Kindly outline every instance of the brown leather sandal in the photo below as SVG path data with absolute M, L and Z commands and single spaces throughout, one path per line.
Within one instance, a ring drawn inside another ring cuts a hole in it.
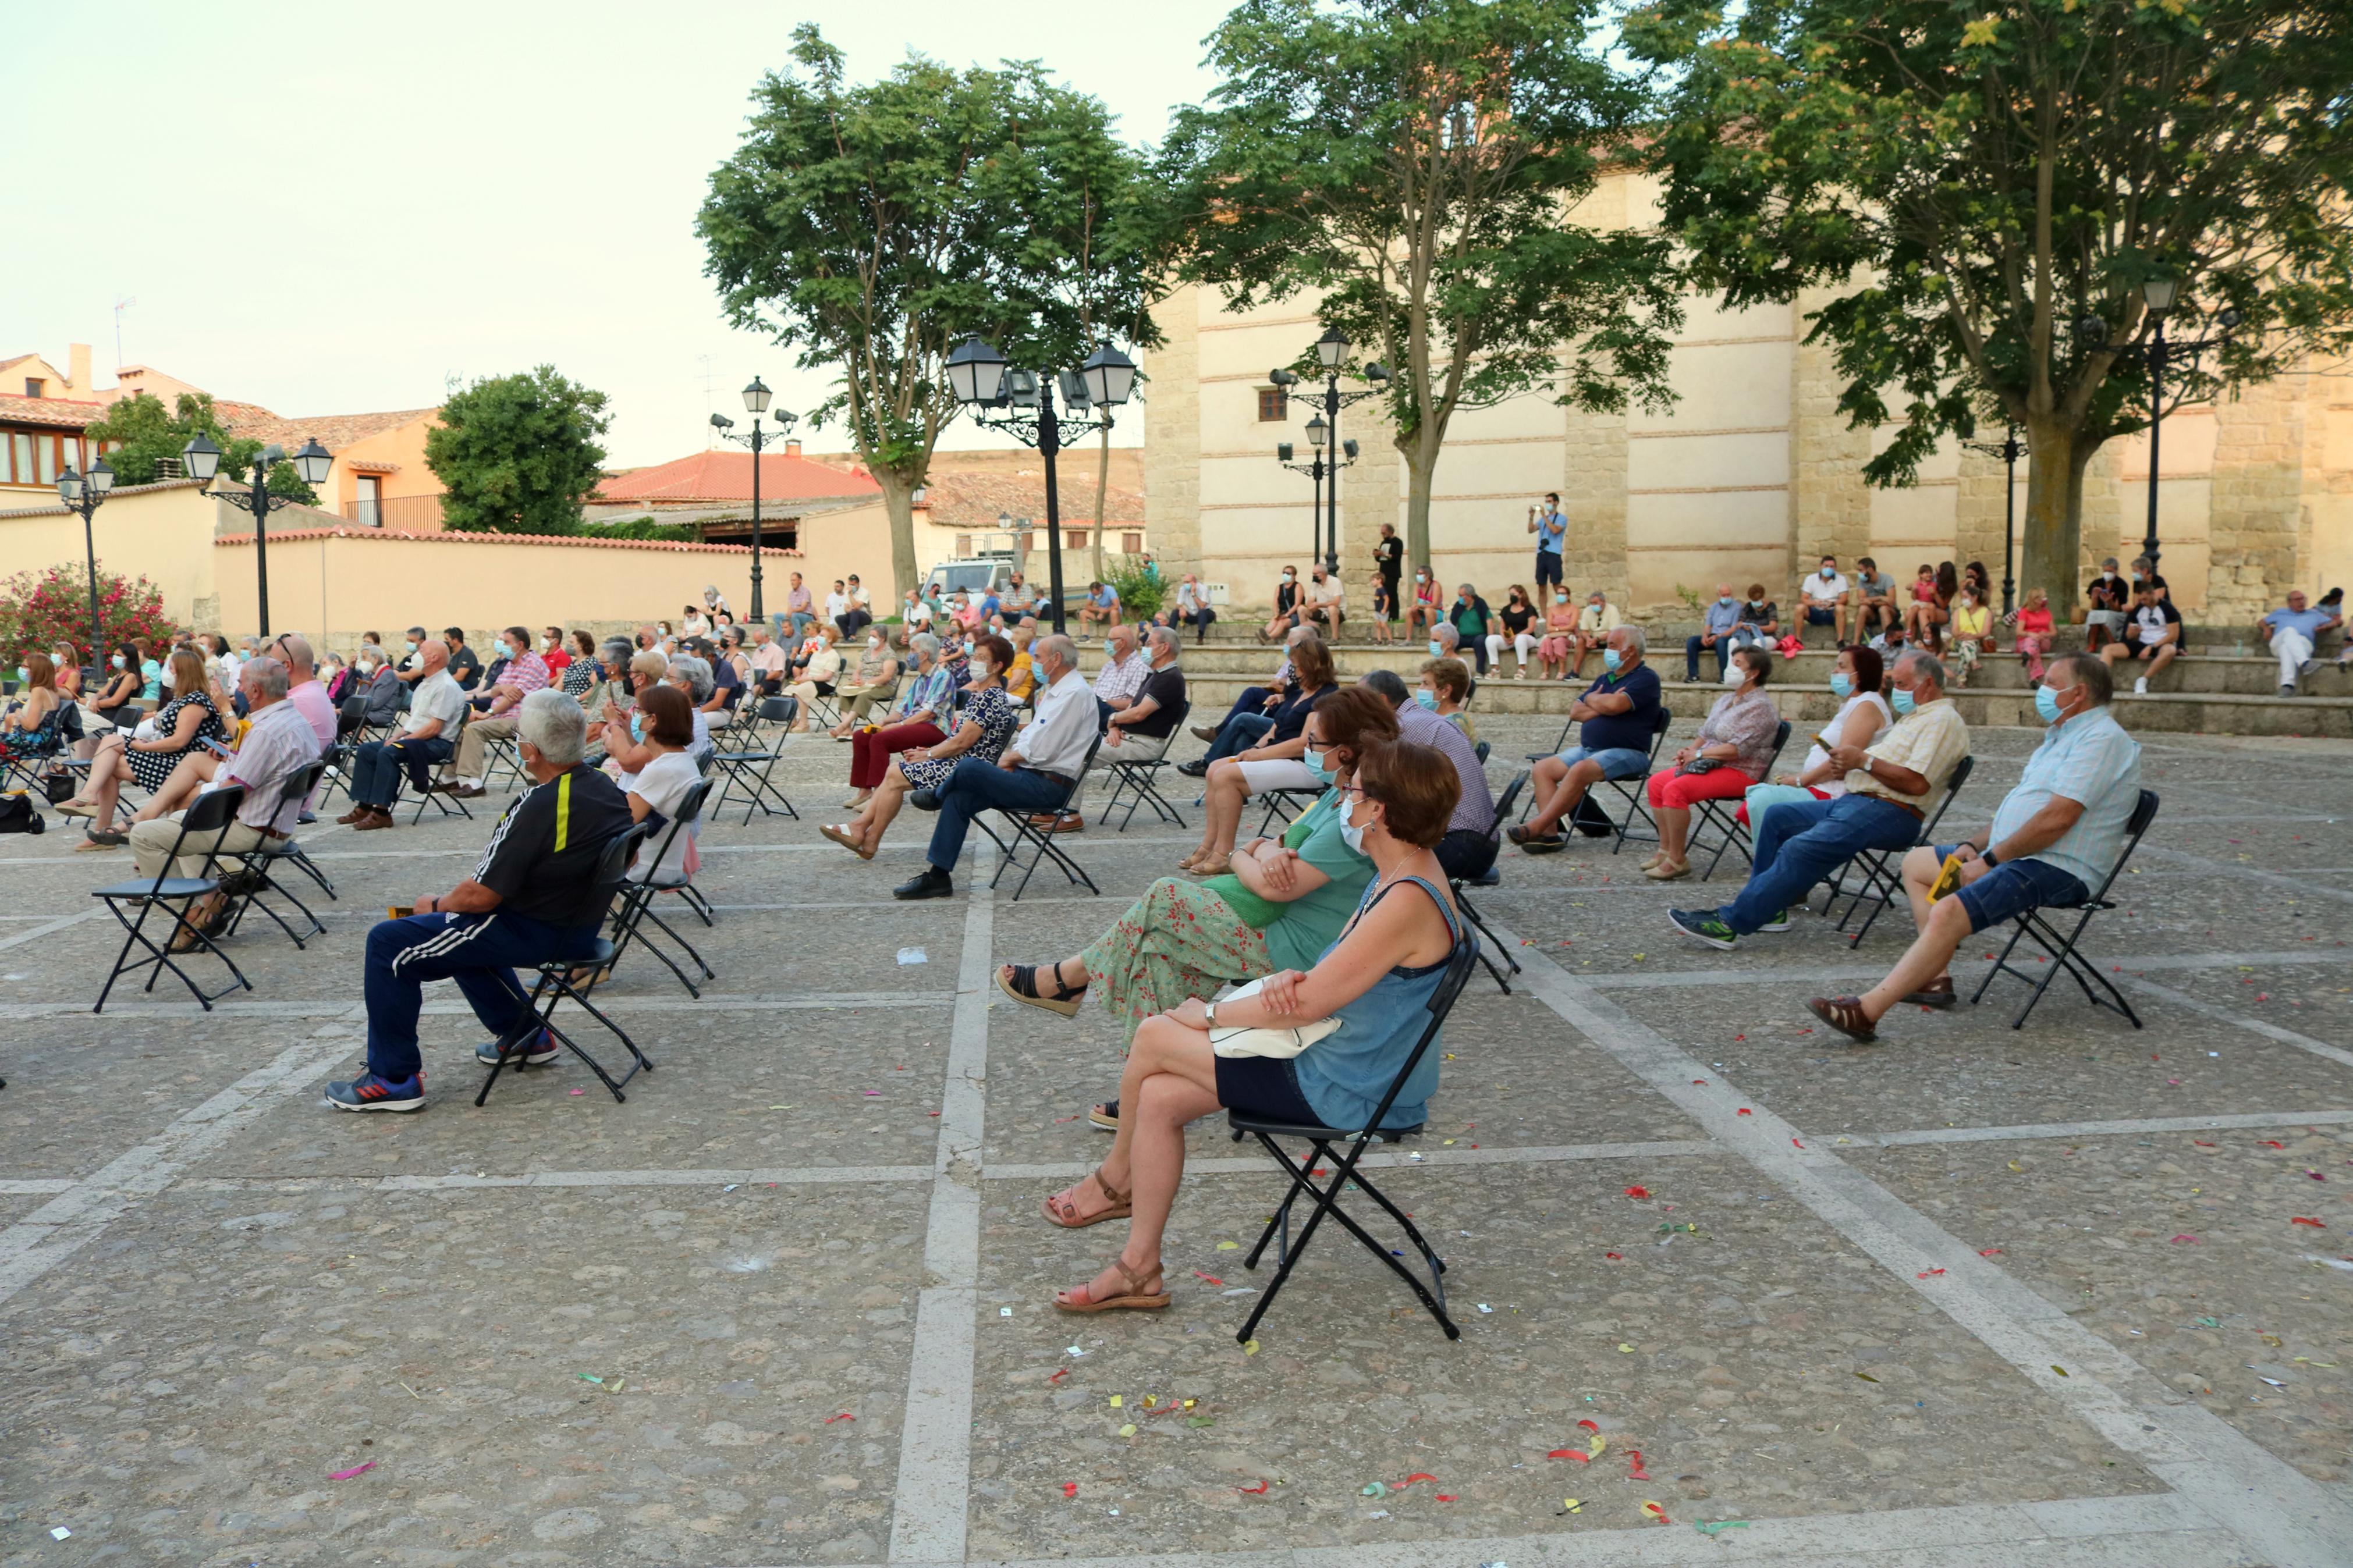
M 1090 1287 L 1084 1284 L 1071 1290 L 1057 1293 L 1053 1304 L 1060 1310 L 1073 1313 L 1091 1314 L 1112 1310 L 1152 1310 L 1168 1308 L 1172 1299 L 1163 1287 L 1156 1294 L 1143 1289 L 1147 1282 L 1160 1282 L 1164 1268 L 1157 1263 L 1149 1270 L 1139 1271 L 1129 1267 L 1121 1257 L 1114 1257 L 1110 1266 L 1127 1282 L 1128 1293 L 1094 1300 L 1088 1293 Z
M 1087 1177 L 1081 1180 L 1094 1180 L 1111 1205 L 1102 1212 L 1077 1217 L 1075 1205 L 1065 1203 L 1064 1212 L 1075 1217 L 1066 1217 L 1055 1209 L 1055 1199 L 1062 1194 L 1054 1194 L 1044 1201 L 1041 1211 L 1050 1222 L 1062 1228 L 1083 1228 L 1111 1220 L 1130 1217 L 1133 1214 L 1132 1193 L 1116 1189 L 1106 1180 L 1100 1166 Z

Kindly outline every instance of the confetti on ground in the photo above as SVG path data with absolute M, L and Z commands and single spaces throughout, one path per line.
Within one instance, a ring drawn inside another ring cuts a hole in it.
M 1240 1248 L 1240 1243 L 1229 1240 L 1218 1242 L 1215 1250 L 1236 1250 Z
M 1571 1498 L 1563 1499 L 1563 1512 L 1574 1514 L 1580 1512 L 1583 1506 L 1581 1500 Z
M 339 1481 L 353 1479 L 375 1467 L 376 1461 L 369 1460 L 355 1467 L 331 1474 L 330 1479 Z
M 1741 1116 L 1749 1116 L 1753 1114 L 1752 1109 L 1744 1107 L 1737 1110 L 1736 1115 Z
M 1662 1506 L 1655 1501 L 1646 1500 L 1641 1503 L 1641 1510 L 1644 1515 L 1661 1523 L 1672 1523 L 1672 1521 Z
M 1549 1452 L 1547 1458 L 1553 1459 L 1569 1459 L 1580 1463 L 1589 1463 L 1590 1456 L 1582 1450 L 1572 1448 L 1560 1448 Z
M 1065 1482 L 1062 1487 L 1063 1495 L 1068 1499 L 1075 1497 L 1079 1489 L 1076 1482 Z
M 579 1380 L 596 1384 L 602 1384 L 605 1380 L 602 1376 L 583 1373 L 575 1374 Z
M 1371 1497 L 1383 1495 L 1386 1489 L 1383 1483 L 1376 1481 L 1368 1484 L 1360 1489 L 1360 1496 Z
M 1858 1378 L 1870 1383 L 1876 1384 L 1881 1381 L 1868 1373 L 1858 1371 L 1852 1374 Z
M 2291 1224 L 2326 1229 L 2326 1223 L 2314 1216 L 2292 1216 Z
M 2259 1141 L 2265 1146 L 2280 1150 L 2284 1150 L 2285 1146 L 2283 1142 L 2274 1140 Z
M 2054 1363 L 2050 1367 L 2052 1372 L 2063 1378 L 2070 1375 L 2064 1368 Z
M 1435 1494 L 1435 1500 L 1441 1503 L 1451 1503 L 1458 1500 L 1452 1494 Z
M 1069 1375 L 1069 1369 L 1065 1367 L 1057 1370 L 1047 1381 L 1050 1384 L 1058 1384 Z
M 2172 1244 L 2197 1244 L 2199 1239 L 2196 1236 L 2185 1233 L 2177 1235 L 2171 1237 Z
M 1632 1185 L 1624 1189 L 1624 1194 L 1630 1198 L 1638 1200 L 1648 1199 L 1651 1195 L 1650 1191 L 1645 1187 L 1639 1185 Z
M 1244 1342 L 1242 1348 L 1246 1356 L 1253 1356 L 1259 1352 L 1260 1343 L 1254 1338 Z
M 1588 1447 L 1588 1456 L 1598 1457 L 1608 1448 L 1608 1441 L 1606 1436 L 1597 1434 L 1590 1438 Z
M 1241 1495 L 1263 1495 L 1269 1490 L 1269 1483 L 1262 1479 L 1255 1487 L 1237 1489 Z
M 1598 1424 L 1590 1419 L 1581 1419 L 1577 1425 L 1580 1428 L 1591 1433 L 1597 1434 L 1600 1431 Z
M 845 1412 L 825 1418 L 825 1424 L 833 1424 L 845 1421 L 855 1421 L 855 1415 L 849 1413 Z
M 575 1089 L 568 1091 L 569 1095 L 574 1096 L 580 1096 L 585 1095 L 586 1090 L 582 1089 Z
M 1635 1353 L 1633 1347 L 1627 1343 L 1621 1342 L 1616 1347 L 1620 1353 Z
M 1606 1259 L 1622 1261 L 1621 1255 L 1612 1250 L 1604 1254 Z
M 1694 1528 L 1704 1534 L 1712 1537 L 1725 1531 L 1736 1528 L 1749 1528 L 1749 1521 L 1736 1520 L 1706 1522 L 1694 1521 Z
M 1979 1256 L 1986 1257 L 2000 1255 L 2003 1249 L 1997 1247 L 1988 1247 L 1979 1249 Z
M 1126 1438 L 1134 1437 L 1138 1433 L 1138 1427 L 1133 1424 L 1127 1424 L 1119 1428 L 1117 1434 L 1120 1437 Z
M 54 1540 L 62 1541 L 69 1539 L 72 1533 L 67 1527 L 59 1526 L 52 1528 L 50 1534 Z
M 1918 1273 L 1916 1278 L 1924 1279 L 1931 1277 L 1946 1275 L 1946 1268 L 1936 1267 Z

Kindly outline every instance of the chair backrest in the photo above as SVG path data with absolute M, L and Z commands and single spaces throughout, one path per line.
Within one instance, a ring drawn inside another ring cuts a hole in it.
M 1476 759 L 1483 766 L 1487 761 L 1491 751 L 1491 742 L 1482 739 L 1474 744 L 1473 750 Z
M 705 777 L 700 779 L 681 797 L 678 805 L 660 830 L 660 838 L 652 860 L 645 868 L 646 879 L 649 880 L 666 863 L 677 840 L 699 817 L 707 799 L 715 786 L 712 781 Z
M 244 802 L 248 792 L 243 784 L 229 784 L 200 794 L 181 816 L 178 835 L 171 853 L 159 863 L 153 887 L 160 889 L 165 880 L 175 875 L 176 864 L 191 837 L 216 833 L 231 821 Z M 220 853 L 216 847 L 205 852 L 206 871 Z
M 758 709 L 758 718 L 767 721 L 783 721 L 791 719 L 797 706 L 792 699 L 782 695 L 763 698 Z
M 339 709 L 336 728 L 336 741 L 344 741 L 366 724 L 366 700 L 364 696 L 355 696 L 345 700 Z
M 594 921 L 601 922 L 612 901 L 627 885 L 632 855 L 649 833 L 645 823 L 636 823 L 609 838 L 602 850 L 595 879 L 590 887 L 588 900 L 594 910 Z
M 1792 732 L 1792 722 L 1785 719 L 1778 721 L 1772 752 L 1767 763 L 1766 776 L 1769 778 L 1773 763 L 1777 761 L 1786 747 Z
M 2131 858 L 2142 837 L 2151 826 L 2159 807 L 2159 798 L 2157 793 L 2144 788 L 2140 791 L 2134 809 L 2127 820 L 2126 841 L 2116 860 L 2097 889 L 2091 890 L 2090 904 L 2104 902 L 2110 889 Z
M 1496 821 L 1499 826 L 1511 820 L 1511 814 L 1524 787 L 1529 782 L 1530 773 L 1525 769 L 1513 779 L 1496 805 Z
M 1652 718 L 1652 736 L 1650 750 L 1650 761 L 1653 766 L 1672 722 L 1672 713 L 1662 702 Z
M 1968 780 L 1974 769 L 1974 755 L 1966 755 L 1957 763 L 1945 783 L 1935 810 L 1926 816 L 1915 841 L 1917 845 L 1932 845 L 1935 841 L 1934 833 L 1955 797 Z
M 1364 1129 L 1350 1129 L 1358 1142 L 1373 1135 L 1434 1041 L 1473 971 L 1479 952 L 1478 940 L 1466 920 L 1458 918 L 1459 936 L 1442 975 L 1427 1005 L 1430 1020 Z
M 328 764 L 322 758 L 294 771 L 281 788 L 280 797 L 280 805 L 300 800 L 306 800 L 323 776 Z

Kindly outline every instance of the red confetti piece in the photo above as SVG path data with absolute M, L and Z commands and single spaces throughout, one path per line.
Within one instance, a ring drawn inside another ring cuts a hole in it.
M 1621 1255 L 1613 1251 L 1609 1252 L 1605 1252 L 1605 1258 L 1611 1260 L 1622 1260 Z
M 2284 1150 L 2284 1143 L 2275 1140 L 2265 1140 L 2261 1142 L 2263 1145 L 2276 1149 Z
M 1935 1276 L 1941 1276 L 1947 1273 L 1946 1268 L 1936 1267 L 1918 1273 L 1915 1277 L 1924 1279 Z
M 1979 1257 L 1989 1257 L 2000 1254 L 2003 1249 L 1997 1247 L 1979 1248 Z
M 1063 1367 L 1056 1371 L 1048 1380 L 1050 1384 L 1058 1384 L 1069 1375 L 1069 1367 Z
M 2172 1244 L 2197 1244 L 2199 1239 L 2196 1236 L 2188 1234 L 2175 1235 L 2171 1239 Z
M 1269 1483 L 1262 1479 L 1255 1487 L 1237 1489 L 1241 1495 L 1264 1495 L 1269 1489 Z M 1075 1488 L 1070 1489 L 1074 1491 Z
M 1075 1497 L 1078 1490 L 1078 1485 L 1074 1482 L 1065 1482 L 1062 1488 L 1063 1494 L 1067 1499 Z M 1262 1482 L 1261 1489 L 1264 1489 Z
M 1662 1523 L 1670 1523 L 1673 1522 L 1661 1505 L 1654 1501 L 1646 1500 L 1641 1505 L 1641 1510 L 1646 1516 Z
M 1746 1037 L 1745 1034 L 1739 1034 L 1735 1037 L 1736 1042 L 1745 1042 Z
M 1640 1464 L 1635 1464 L 1630 1471 L 1630 1479 L 1641 1481 L 1646 1481 L 1652 1479 Z
M 1078 1119 L 1077 1115 L 1072 1115 L 1056 1119 L 1056 1123 L 1059 1124 L 1074 1121 Z
M 1212 1285 L 1221 1286 L 1223 1282 L 1221 1279 L 1208 1275 L 1202 1271 L 1197 1269 L 1192 1271 L 1196 1277 Z
M 1632 1185 L 1624 1189 L 1624 1194 L 1630 1198 L 1639 1200 L 1650 1197 L 1651 1194 L 1646 1187 L 1639 1185 Z
M 1702 1079 L 1691 1080 L 1694 1086 L 1706 1086 L 1707 1080 Z
M 2256 998 L 2257 1002 L 2264 1002 L 2270 1000 L 2269 993 L 2259 993 Z
M 1573 1460 L 1581 1464 L 1589 1463 L 1590 1457 L 1585 1450 L 1570 1448 L 1564 1448 L 1550 1451 L 1546 1458 L 1555 1459 L 1565 1458 Z
M 825 1424 L 833 1424 L 845 1421 L 854 1421 L 855 1417 L 852 1414 L 845 1412 L 825 1418 Z
M 2214 1143 L 2204 1141 L 2193 1140 L 2193 1143 L 2198 1147 L 2212 1148 L 2220 1146 Z M 2179 1082 L 2179 1079 L 2169 1079 L 2168 1082 Z
M 1793 1146 L 1802 1150 L 1804 1146 L 1799 1139 L 1792 1137 L 1790 1141 Z
M 2307 1170 L 2306 1175 L 2315 1181 L 2323 1181 L 2327 1179 L 2324 1174 L 2316 1171 Z
M 1597 1423 L 1589 1419 L 1582 1419 L 1577 1425 L 1581 1428 L 1599 1435 L 1599 1429 Z
M 356 1467 L 330 1474 L 330 1479 L 339 1481 L 350 1479 L 375 1467 L 376 1461 L 369 1460 Z
M 1435 1494 L 1435 1500 L 1443 1503 L 1451 1503 L 1457 1500 L 1456 1496 L 1449 1494 Z
M 1740 1116 L 1748 1116 L 1754 1113 L 1749 1108 L 1744 1108 L 1737 1109 L 1736 1114 Z
M 2316 1217 L 2306 1216 L 2292 1216 L 2292 1224 L 2310 1226 L 2316 1228 L 2327 1228 L 2326 1224 Z

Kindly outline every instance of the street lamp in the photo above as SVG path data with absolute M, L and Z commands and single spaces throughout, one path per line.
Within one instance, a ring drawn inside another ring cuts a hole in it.
M 1316 362 L 1324 370 L 1326 383 L 1319 413 L 1308 425 L 1309 439 L 1319 454 L 1329 444 L 1335 451 L 1344 445 L 1353 459 L 1357 445 L 1353 441 L 1343 443 L 1338 438 L 1339 413 L 1344 406 L 1385 393 L 1391 375 L 1387 367 L 1377 362 L 1366 366 L 1361 378 L 1370 384 L 1365 390 L 1343 394 L 1338 384 L 1352 344 L 1337 326 L 1330 328 L 1314 344 Z M 1335 459 L 1331 466 L 1332 485 L 1324 503 L 1328 505 L 1328 544 L 1324 552 L 1327 572 L 1338 575 L 1339 511 L 1337 469 L 1346 465 Z M 1280 367 L 1270 373 L 1270 380 L 1276 387 L 1287 389 L 1301 382 L 1297 373 Z
M 115 482 L 115 473 L 101 456 L 93 465 L 86 479 L 69 465 L 58 481 L 58 492 L 69 510 L 79 513 L 84 522 L 91 618 L 91 656 L 93 665 L 103 668 L 104 662 L 100 602 L 96 572 L 92 517 L 96 509 L 103 503 Z
M 2018 439 L 2015 424 L 2006 424 L 2004 440 L 2000 443 L 1966 441 L 1961 444 L 1969 449 L 2004 459 L 2006 478 L 2005 502 L 2005 570 L 2002 584 L 2002 614 L 2006 616 L 2012 612 L 2014 586 L 2014 549 L 2015 463 L 2026 449 Z
M 245 491 L 225 490 L 215 493 L 252 514 L 256 522 L 257 581 L 259 636 L 266 640 L 270 635 L 266 559 L 267 516 L 293 503 L 291 499 L 271 495 L 267 489 L 268 475 L 274 465 L 290 458 L 281 446 L 273 443 L 265 447 L 253 465 L 249 486 Z M 185 474 L 208 485 L 218 472 L 223 451 L 207 435 L 200 432 L 184 446 L 181 456 Z M 303 484 L 313 488 L 326 481 L 332 463 L 332 454 L 312 437 L 290 456 L 292 463 Z
M 765 622 L 763 592 L 761 509 L 761 455 L 765 446 L 787 433 L 797 422 L 795 414 L 778 410 L 774 416 L 775 432 L 764 430 L 760 419 L 769 409 L 773 395 L 757 374 L 743 391 L 744 406 L 752 416 L 752 429 L 746 437 L 733 434 L 733 421 L 714 413 L 710 422 L 723 438 L 750 448 L 754 456 L 753 474 L 752 546 L 750 618 L 754 625 Z
M 1358 443 L 1353 438 L 1345 439 L 1327 461 L 1324 445 L 1329 431 L 1319 416 L 1307 426 L 1314 454 L 1310 461 L 1304 464 L 1294 461 L 1295 447 L 1292 442 L 1278 443 L 1276 452 L 1279 464 L 1289 470 L 1308 475 L 1313 482 L 1312 517 L 1310 557 L 1311 563 L 1317 553 L 1323 511 L 1323 484 L 1328 477 L 1336 488 L 1338 469 L 1352 465 L 1358 456 Z
M 2219 336 L 2168 341 L 2164 321 L 2175 306 L 2179 282 L 2171 278 L 2150 278 L 2141 289 L 2151 322 L 2151 334 L 2146 342 L 2127 346 L 2108 343 L 2105 319 L 2088 314 L 2074 324 L 2080 346 L 2086 353 L 2108 353 L 2118 360 L 2139 360 L 2148 370 L 2151 442 L 2145 541 L 2142 552 L 2148 560 L 2151 578 L 2157 576 L 2159 550 L 2158 510 L 2164 372 L 2177 356 L 2187 356 L 2194 374 L 2199 355 L 2211 347 L 2227 348 L 2243 316 L 2234 307 L 2222 310 L 2215 319 L 2222 330 Z
M 1055 634 L 1064 632 L 1064 595 L 1056 458 L 1066 426 L 1090 430 L 1108 430 L 1113 423 L 1113 410 L 1130 400 L 1137 373 L 1134 362 L 1105 340 L 1076 372 L 1037 372 L 1013 367 L 995 346 L 973 334 L 955 346 L 944 362 L 951 391 L 982 427 L 1002 430 L 1039 450 L 1043 457 L 1051 616 Z M 1058 393 L 1067 411 L 1058 416 L 1055 405 Z

